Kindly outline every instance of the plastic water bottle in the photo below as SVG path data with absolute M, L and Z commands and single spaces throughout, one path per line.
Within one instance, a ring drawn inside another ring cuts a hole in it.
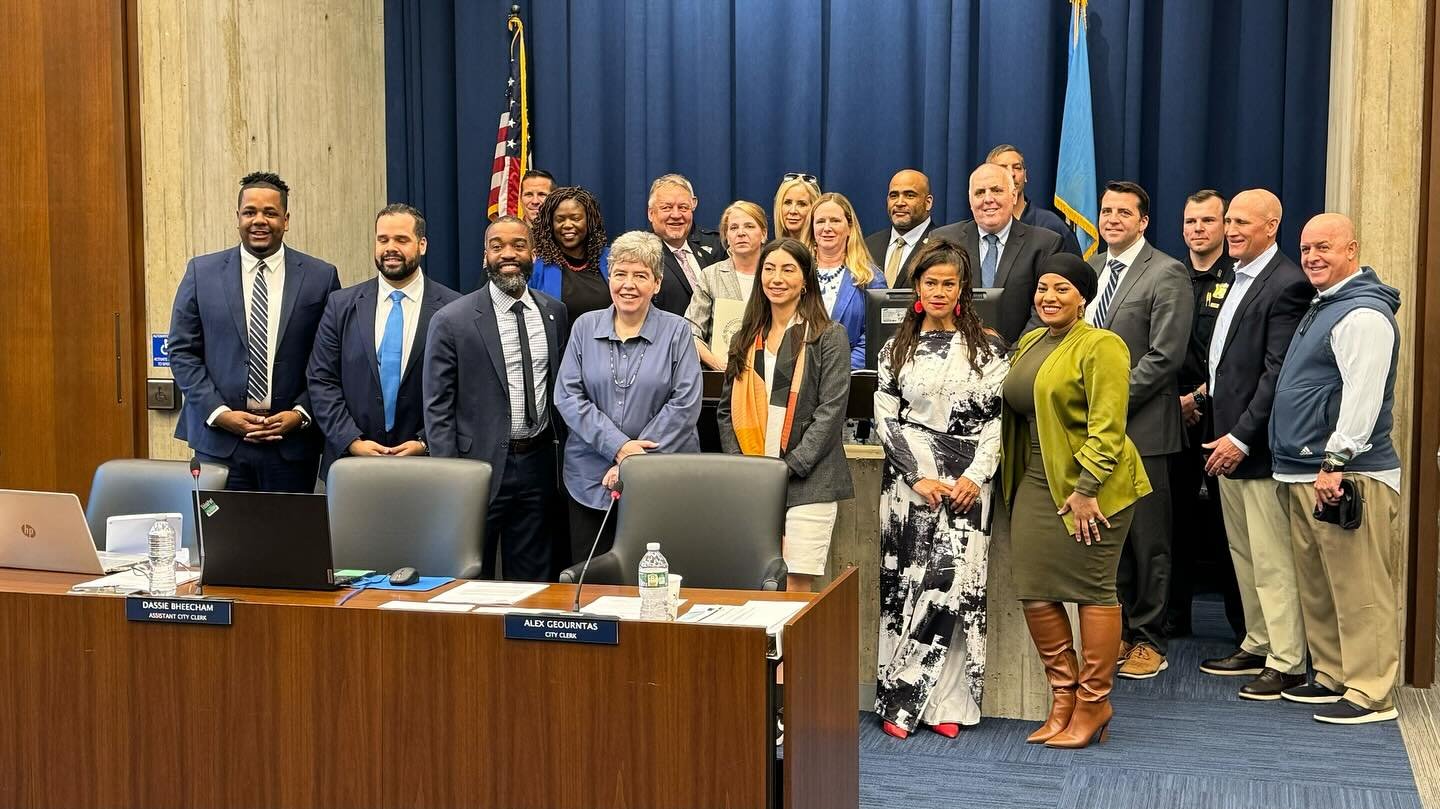
M 149 591 L 151 595 L 162 596 L 172 596 L 176 594 L 175 558 L 176 552 L 176 536 L 174 530 L 166 520 L 156 520 L 148 533 L 148 564 L 150 584 Z
M 660 551 L 660 543 L 651 541 L 647 546 L 647 551 L 640 561 L 638 570 L 639 588 L 641 602 L 640 615 L 641 620 L 654 620 L 661 621 L 670 619 L 669 606 L 669 576 L 668 561 Z

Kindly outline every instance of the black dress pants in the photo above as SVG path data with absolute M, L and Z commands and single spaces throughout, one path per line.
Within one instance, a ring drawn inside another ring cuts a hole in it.
M 1221 509 L 1218 480 L 1203 473 L 1207 452 L 1201 448 L 1208 430 L 1203 422 L 1187 429 L 1188 446 L 1172 457 L 1170 481 L 1173 510 L 1173 567 L 1166 623 L 1180 633 L 1190 634 L 1193 597 L 1198 592 L 1218 592 L 1223 596 L 1227 621 L 1237 641 L 1245 635 L 1245 623 Z
M 495 561 L 497 548 L 500 554 L 503 579 L 511 581 L 549 581 L 552 575 L 551 538 L 547 532 L 548 512 L 555 497 L 555 446 L 552 440 L 538 440 L 532 448 L 522 452 L 511 451 L 507 457 L 500 487 L 489 508 L 486 537 L 482 560 L 481 579 L 495 579 Z
M 1134 516 L 1121 556 L 1116 583 L 1125 619 L 1123 638 L 1130 643 L 1148 642 L 1163 655 L 1167 652 L 1168 638 L 1164 626 L 1171 572 L 1171 510 L 1169 476 L 1169 454 L 1141 457 L 1153 491 L 1136 502 Z

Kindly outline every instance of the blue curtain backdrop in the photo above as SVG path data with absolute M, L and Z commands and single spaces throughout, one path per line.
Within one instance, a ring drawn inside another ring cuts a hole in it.
M 885 227 L 884 198 L 890 174 L 903 167 L 920 168 L 931 177 L 937 222 L 968 219 L 967 175 L 996 143 L 1014 142 L 1025 152 L 1030 172 L 1029 198 L 1050 208 L 1064 94 L 1069 3 L 1058 0 L 610 0 L 521 0 L 529 47 L 531 119 L 537 163 L 564 184 L 582 184 L 598 194 L 610 234 L 644 226 L 647 185 L 657 175 L 675 170 L 691 178 L 701 199 L 696 221 L 713 230 L 723 207 L 734 199 L 752 199 L 769 211 L 776 186 L 785 171 L 809 172 L 853 200 L 866 233 Z M 1090 0 L 1089 35 L 1099 179 L 1137 180 L 1152 194 L 1151 241 L 1181 257 L 1180 220 L 1186 194 L 1207 186 L 1229 195 L 1245 187 L 1270 187 L 1286 204 L 1280 244 L 1293 255 L 1303 221 L 1323 207 L 1330 52 L 1330 0 L 1171 1 Z M 387 0 L 385 26 L 389 197 L 420 206 L 430 221 L 428 269 L 435 277 L 466 291 L 478 286 L 491 160 L 508 59 L 507 0 Z

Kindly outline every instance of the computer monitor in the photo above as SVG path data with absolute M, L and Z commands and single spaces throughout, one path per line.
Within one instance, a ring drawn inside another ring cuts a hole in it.
M 906 312 L 914 307 L 916 297 L 912 289 L 866 289 L 866 349 L 865 368 L 877 371 L 879 353 L 905 316 Z M 991 328 L 998 328 L 1000 299 L 1004 288 L 977 288 L 972 290 L 972 303 L 982 323 Z
M 200 491 L 199 496 L 200 533 L 203 556 L 202 585 L 323 590 L 335 589 L 326 495 L 227 491 Z

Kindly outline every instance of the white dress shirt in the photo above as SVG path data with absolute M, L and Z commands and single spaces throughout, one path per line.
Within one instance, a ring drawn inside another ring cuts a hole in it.
M 817 267 L 817 278 L 820 284 L 822 297 L 827 313 L 834 313 L 844 275 L 844 264 L 831 267 Z
M 1353 458 L 1372 448 L 1368 441 L 1382 408 L 1390 362 L 1395 350 L 1396 334 L 1388 319 L 1374 308 L 1356 308 L 1339 320 L 1332 329 L 1329 340 L 1342 380 L 1342 395 L 1336 426 L 1325 447 L 1326 453 L 1339 453 Z M 1398 493 L 1401 471 L 1397 468 L 1374 471 L 1358 471 L 1354 473 L 1377 480 Z M 1316 473 L 1300 474 L 1275 473 L 1273 478 L 1284 483 L 1314 483 Z M 1317 296 L 1321 298 L 1332 297 L 1359 273 L 1355 274 Z
M 998 283 L 999 277 L 999 266 L 1015 220 L 1013 218 L 1008 220 L 1004 228 L 994 234 L 998 240 L 996 247 L 996 275 L 995 282 Z M 979 249 L 980 253 L 979 260 L 973 270 L 975 274 L 974 284 L 977 288 L 982 285 L 981 265 L 984 261 L 988 247 L 985 238 L 987 231 L 977 223 L 977 234 L 979 241 Z
M 913 227 L 903 235 L 892 227 L 890 243 L 880 267 L 890 267 L 890 260 L 895 250 L 900 249 L 902 252 L 896 267 L 904 267 L 918 244 L 922 235 L 930 225 L 931 220 L 928 216 L 927 219 Z M 896 240 L 903 240 L 903 246 L 897 248 L 895 244 Z
M 1232 322 L 1250 288 L 1278 251 L 1278 244 L 1273 244 L 1254 260 L 1243 265 L 1237 264 L 1234 269 L 1235 275 L 1234 280 L 1218 315 L 1209 348 L 1209 384 L 1207 390 L 1211 398 L 1222 394 L 1216 390 L 1215 373 L 1220 361 Z M 1250 455 L 1250 448 L 1230 433 L 1229 440 L 1246 455 Z
M 530 438 L 541 434 L 548 424 L 548 351 L 547 336 L 541 311 L 527 287 L 518 300 L 523 301 L 527 336 L 530 349 L 534 388 L 531 393 L 536 403 L 538 423 L 528 428 L 525 423 L 524 370 L 516 317 L 511 310 L 517 299 L 500 290 L 498 286 L 492 283 L 487 285 L 496 311 L 496 317 L 506 369 L 511 426 L 510 439 Z
M 1117 255 L 1107 250 L 1104 263 L 1098 279 L 1097 288 L 1097 299 L 1092 306 L 1087 304 L 1084 319 L 1088 325 L 1095 325 L 1094 318 L 1098 310 L 1098 304 L 1109 284 L 1113 273 L 1110 262 L 1117 260 L 1123 265 L 1116 288 L 1116 295 L 1118 295 L 1119 285 L 1124 283 L 1125 276 L 1133 265 L 1139 254 L 1146 244 L 1146 239 L 1142 236 L 1135 241 L 1131 246 Z M 1107 315 L 1113 312 L 1115 304 L 1113 298 Z
M 285 249 L 283 243 L 276 252 L 263 260 L 266 266 L 267 311 L 266 381 L 267 397 L 260 401 L 247 401 L 247 409 L 261 411 L 270 409 L 273 390 L 273 370 L 279 330 L 285 280 Z M 244 322 L 249 325 L 256 270 L 262 259 L 252 254 L 242 244 L 240 248 L 241 282 L 244 305 Z M 222 404 L 207 417 L 206 424 L 212 426 L 218 415 L 232 408 Z M 311 418 L 302 407 L 297 406 L 293 409 L 300 411 L 307 421 Z
M 375 321 L 375 350 L 378 361 L 380 348 L 393 303 L 390 298 L 393 292 L 400 291 L 404 296 L 400 302 L 403 322 L 401 365 L 402 375 L 409 362 L 412 346 L 415 340 L 423 297 L 424 285 L 423 272 L 417 270 L 413 278 L 403 287 L 397 288 L 382 276 L 377 276 L 378 294 Z

